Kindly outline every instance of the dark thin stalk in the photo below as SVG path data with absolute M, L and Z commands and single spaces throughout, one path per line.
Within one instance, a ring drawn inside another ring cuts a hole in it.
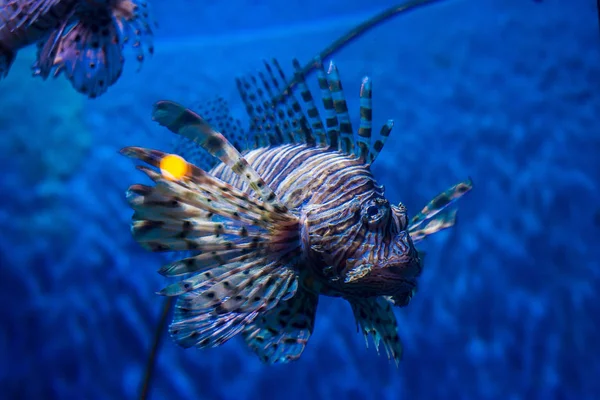
M 163 332 L 166 328 L 169 313 L 172 303 L 172 297 L 167 297 L 164 302 L 159 319 L 159 322 L 155 330 L 151 349 L 143 376 L 142 386 L 140 392 L 140 400 L 146 400 L 148 397 L 150 386 L 155 369 L 158 352 L 161 342 L 162 342 Z
M 441 0 L 414 0 L 400 5 L 396 5 L 378 14 L 359 25 L 353 28 L 341 37 L 334 41 L 317 56 L 309 62 L 299 71 L 295 75 L 295 76 L 273 100 L 274 104 L 281 101 L 283 97 L 288 95 L 298 82 L 299 77 L 304 76 L 317 68 L 320 62 L 334 53 L 339 51 L 354 40 L 381 23 L 399 14 L 414 10 L 420 7 L 432 4 Z

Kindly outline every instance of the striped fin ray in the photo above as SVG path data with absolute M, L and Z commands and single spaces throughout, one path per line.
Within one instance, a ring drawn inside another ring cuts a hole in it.
M 357 148 L 355 150 L 356 154 L 358 154 L 361 159 L 366 161 L 368 159 L 372 129 L 372 85 L 369 77 L 364 77 L 360 89 L 360 123 L 356 143 Z
M 317 77 L 323 103 L 328 142 L 331 148 L 357 157 L 366 164 L 372 164 L 380 153 L 393 127 L 393 120 L 388 120 L 381 129 L 378 136 L 372 136 L 372 84 L 369 77 L 363 78 L 360 90 L 360 124 L 358 133 L 355 137 L 338 69 L 335 64 L 331 61 L 327 74 L 321 62 L 317 60 Z
M 357 326 L 364 334 L 367 347 L 368 347 L 368 336 L 371 335 L 377 351 L 379 352 L 379 344 L 382 343 L 389 359 L 393 358 L 397 366 L 402 358 L 403 352 L 402 344 L 397 332 L 397 321 L 392 309 L 390 302 L 383 297 L 375 297 L 373 298 L 354 298 L 349 300 L 357 323 Z
M 128 194 L 128 201 L 134 211 L 132 226 L 133 237 L 144 247 L 152 251 L 196 251 L 195 255 L 172 262 L 160 269 L 161 274 L 169 277 L 183 276 L 183 280 L 169 285 L 158 293 L 167 296 L 178 296 L 174 319 L 169 330 L 176 342 L 185 347 L 195 346 L 206 347 L 218 346 L 239 333 L 261 313 L 276 307 L 278 303 L 293 296 L 298 286 L 295 266 L 300 250 L 299 220 L 275 205 L 250 196 L 189 163 L 186 175 L 178 179 L 157 172 L 151 168 L 143 166 L 138 167 L 155 182 L 155 186 L 131 185 Z M 153 167 L 160 167 L 160 161 L 168 154 L 155 150 L 131 147 L 121 150 L 124 155 L 143 161 Z
M 414 243 L 420 241 L 426 237 L 454 225 L 456 217 L 456 210 L 447 211 L 448 207 L 452 205 L 465 194 L 472 189 L 473 185 L 471 179 L 466 180 L 455 185 L 434 197 L 419 213 L 412 218 L 409 227 L 409 232 Z
M 203 286 L 199 289 L 182 294 L 177 300 L 173 322 L 169 329 L 171 335 L 177 343 L 184 347 L 194 346 L 202 348 L 219 346 L 239 333 L 261 313 L 269 311 L 283 301 L 294 295 L 297 289 L 297 281 L 295 272 L 290 266 L 273 263 L 266 263 L 267 258 L 258 259 L 253 263 L 235 267 L 237 264 L 223 266 L 201 275 L 204 279 Z
M 174 102 L 168 101 L 160 101 L 155 104 L 153 112 L 153 119 L 173 132 L 184 136 L 197 143 L 211 154 L 229 167 L 237 175 L 243 180 L 266 202 L 271 204 L 283 212 L 287 211 L 286 207 L 280 203 L 273 191 L 250 165 L 235 147 L 231 145 L 223 135 L 212 128 L 207 122 L 194 112 Z
M 287 80 L 283 71 L 279 63 L 276 59 L 272 59 L 271 65 L 265 61 L 265 66 L 276 92 L 271 91 L 267 83 L 264 83 L 271 97 L 271 104 L 275 107 L 277 114 L 281 121 L 288 124 L 293 133 L 295 138 L 294 143 L 302 143 L 310 145 L 314 145 L 314 138 L 307 120 L 297 100 L 293 94 L 286 97 L 282 102 L 275 104 L 272 101 L 276 94 L 280 91 L 281 87 Z
M 306 107 L 307 118 L 315 136 L 317 146 L 322 147 L 330 145 L 327 140 L 327 136 L 325 134 L 323 122 L 321 119 L 319 112 L 316 106 L 312 95 L 306 84 L 305 78 L 302 72 L 301 66 L 298 60 L 294 58 L 293 65 L 295 72 L 295 78 L 300 95 Z
M 271 364 L 278 363 L 285 363 L 296 360 L 300 357 L 312 333 L 314 326 L 314 322 L 318 301 L 318 295 L 299 287 L 297 291 L 291 299 L 281 302 L 275 307 L 255 320 L 244 329 L 243 335 L 247 344 L 260 358 L 263 362 Z
M 255 75 L 251 75 L 237 79 L 237 88 L 249 114 L 254 123 L 252 127 L 258 131 L 253 134 L 260 139 L 265 136 L 269 138 L 268 144 L 277 145 L 285 143 L 296 143 L 314 145 L 315 141 L 308 121 L 294 95 L 288 96 L 279 103 L 273 103 L 272 99 L 286 81 L 285 74 L 275 58 L 270 62 L 264 62 L 266 72 L 260 71 Z M 256 140 L 257 147 L 264 146 L 264 140 Z
M 382 127 L 379 134 L 379 138 L 373 138 L 368 161 L 370 165 L 375 161 L 377 157 L 380 153 L 384 146 L 392 130 L 394 123 L 394 121 L 390 119 Z
M 272 119 L 273 127 L 270 127 L 279 135 L 279 139 L 271 142 L 272 145 L 278 145 L 284 143 L 295 143 L 302 142 L 294 130 L 294 126 L 298 123 L 292 119 L 292 113 L 282 107 L 275 107 L 270 100 L 273 96 L 272 84 L 276 91 L 279 86 L 278 80 L 273 72 L 271 65 L 266 61 L 264 61 L 265 69 L 270 79 L 269 80 L 263 71 L 258 72 L 262 87 L 257 84 L 257 79 L 251 75 L 250 77 L 256 85 L 253 89 L 260 93 L 264 93 L 268 96 L 263 97 L 263 105 Z
M 259 88 L 255 90 L 256 83 L 251 84 L 248 77 L 236 78 L 236 83 L 238 91 L 248 114 L 251 120 L 250 135 L 253 139 L 250 148 L 256 148 L 267 147 L 272 144 L 291 142 L 293 138 L 287 136 L 276 124 L 276 118 L 264 95 L 263 90 Z M 255 82 L 257 77 L 251 77 Z
M 343 92 L 342 82 L 341 82 L 337 66 L 332 62 L 330 62 L 328 73 L 329 90 L 330 90 L 333 103 L 333 107 L 337 116 L 338 126 L 340 134 L 340 150 L 348 154 L 354 153 L 353 144 L 353 132 L 347 105 Z
M 224 135 L 227 140 L 239 151 L 242 152 L 248 148 L 247 141 L 247 134 L 242 126 L 241 121 L 233 117 L 228 102 L 221 96 L 215 96 L 202 102 L 198 107 L 198 114 L 202 116 L 208 124 Z M 188 161 L 190 160 L 184 156 Z M 180 154 L 175 152 L 173 153 Z
M 198 114 L 203 116 L 206 122 L 223 134 L 223 135 L 238 151 L 242 152 L 248 147 L 247 140 L 247 134 L 241 124 L 240 120 L 233 117 L 230 110 L 229 105 L 223 97 L 219 96 L 215 96 L 202 102 L 198 107 Z M 179 155 L 189 162 L 203 169 L 211 169 L 218 161 L 196 143 L 184 136 L 176 135 L 172 139 L 170 153 Z
M 317 74 L 318 84 L 320 89 L 324 111 L 326 131 L 330 148 L 337 150 L 340 148 L 339 127 L 337 116 L 334 107 L 333 101 L 329 87 L 329 83 L 327 79 L 327 75 L 321 61 L 318 61 Z

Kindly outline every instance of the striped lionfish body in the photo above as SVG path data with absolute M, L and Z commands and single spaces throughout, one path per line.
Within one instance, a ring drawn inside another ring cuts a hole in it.
M 6 77 L 19 49 L 34 44 L 38 45 L 37 59 L 33 66 L 34 74 L 45 79 L 51 75 L 55 77 L 63 73 L 77 91 L 93 98 L 103 94 L 121 75 L 124 63 L 123 49 L 126 42 L 130 41 L 137 52 L 137 58 L 140 63 L 144 60 L 144 53 L 153 53 L 152 39 L 153 35 L 148 7 L 146 0 L 0 0 L 0 79 Z
M 422 266 L 415 244 L 427 236 L 454 224 L 456 212 L 448 207 L 471 188 L 470 181 L 462 182 L 435 197 L 424 209 L 409 221 L 405 206 L 390 204 L 370 170 L 392 128 L 389 120 L 377 135 L 372 135 L 371 106 L 371 80 L 364 78 L 360 92 L 360 127 L 354 136 L 337 68 L 332 62 L 327 73 L 320 63 L 317 71 L 324 115 L 322 119 L 296 60 L 294 64 L 302 106 L 293 92 L 280 103 L 271 101 L 286 79 L 277 61 L 266 64 L 266 72 L 237 80 L 238 88 L 251 120 L 251 127 L 245 133 L 229 120 L 212 119 L 210 123 L 194 112 L 170 101 L 161 101 L 155 105 L 153 118 L 162 125 L 205 150 L 221 162 L 208 171 L 188 162 L 181 177 L 140 166 L 156 184 L 152 186 L 132 185 L 127 198 L 134 211 L 132 233 L 137 241 L 151 251 L 192 251 L 193 255 L 161 267 L 160 273 L 169 277 L 184 276 L 183 280 L 167 286 L 159 293 L 178 298 L 170 333 L 176 342 L 185 347 L 215 347 L 241 333 L 249 347 L 267 363 L 286 362 L 300 358 L 313 329 L 319 295 L 342 297 L 350 303 L 357 321 L 365 336 L 372 335 L 377 347 L 381 341 L 388 355 L 398 363 L 402 350 L 392 306 L 406 306 L 413 295 Z M 121 152 L 159 168 L 167 153 L 131 146 Z

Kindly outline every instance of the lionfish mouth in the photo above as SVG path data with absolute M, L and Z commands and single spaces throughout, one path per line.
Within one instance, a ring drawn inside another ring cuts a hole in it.
M 344 279 L 344 283 L 352 283 L 368 276 L 377 276 L 383 279 L 402 280 L 408 282 L 412 281 L 421 274 L 422 267 L 421 262 L 418 256 L 406 259 L 398 260 L 383 260 L 377 263 L 363 262 L 358 263 L 352 259 L 348 260 L 346 264 L 346 273 Z

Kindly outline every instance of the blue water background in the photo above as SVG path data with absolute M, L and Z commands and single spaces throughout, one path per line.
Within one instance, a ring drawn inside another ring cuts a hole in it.
M 399 368 L 365 344 L 355 325 L 349 305 L 338 299 L 325 299 L 320 303 L 315 331 L 300 361 L 289 365 L 263 366 L 238 338 L 212 351 L 182 350 L 168 339 L 163 343 L 152 388 L 152 399 L 355 399 L 600 399 L 600 46 L 600 35 L 594 1 L 451 0 L 387 22 L 335 55 L 356 127 L 360 80 L 365 74 L 373 78 L 374 118 L 378 125 L 393 117 L 395 124 L 393 134 L 373 169 L 392 202 L 403 201 L 413 215 L 435 194 L 470 175 L 476 188 L 461 202 L 457 227 L 426 241 L 427 261 L 419 292 L 409 307 L 396 311 L 406 354 Z M 64 78 L 45 82 L 30 77 L 33 50 L 22 51 L 8 79 L 0 83 L 0 399 L 135 399 L 162 301 L 155 293 L 166 283 L 156 272 L 164 259 L 142 250 L 130 237 L 128 225 L 131 213 L 123 198 L 126 187 L 143 179 L 130 162 L 116 152 L 128 144 L 168 150 L 172 134 L 150 121 L 151 104 L 165 97 L 193 107 L 217 93 L 229 101 L 236 116 L 245 118 L 233 78 L 260 67 L 263 58 L 277 57 L 289 72 L 293 56 L 305 62 L 347 29 L 390 4 L 389 0 L 225 1 L 154 1 L 154 10 L 160 25 L 156 38 L 156 53 L 138 73 L 130 55 L 122 79 L 98 100 L 88 100 L 73 91 Z

